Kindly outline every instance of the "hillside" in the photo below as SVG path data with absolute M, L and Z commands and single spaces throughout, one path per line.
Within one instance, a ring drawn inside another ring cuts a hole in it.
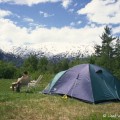
M 16 64 L 16 66 L 20 66 L 23 62 L 23 58 L 21 56 L 13 54 L 14 53 L 7 53 L 3 51 L 0 49 L 0 60 L 8 62 L 12 62 Z

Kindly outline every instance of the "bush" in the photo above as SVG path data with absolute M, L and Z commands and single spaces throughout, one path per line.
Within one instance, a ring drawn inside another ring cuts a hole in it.
M 16 67 L 11 63 L 3 62 L 5 61 L 0 61 L 0 78 L 10 79 L 14 77 L 16 71 Z

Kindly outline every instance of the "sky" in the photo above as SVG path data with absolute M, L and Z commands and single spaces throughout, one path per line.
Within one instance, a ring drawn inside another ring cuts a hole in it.
M 79 49 L 82 52 L 88 51 L 90 53 L 94 52 L 93 46 L 96 44 L 101 44 L 101 40 L 100 37 L 104 31 L 104 27 L 107 25 L 112 28 L 112 34 L 116 36 L 120 36 L 120 0 L 0 0 L 0 49 L 1 49 L 7 52 L 14 52 L 15 49 L 19 48 L 35 50 L 41 50 L 45 52 L 49 52 L 55 54 L 68 51 L 69 52 L 77 52 Z

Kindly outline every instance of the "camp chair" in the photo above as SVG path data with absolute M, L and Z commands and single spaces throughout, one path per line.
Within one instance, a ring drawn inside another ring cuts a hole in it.
M 37 87 L 37 86 L 41 80 L 43 76 L 41 75 L 40 75 L 37 80 L 33 80 L 29 83 L 28 84 L 28 90 L 27 88 L 28 91 L 32 88 L 36 89 L 34 88 Z
M 22 81 L 18 83 L 14 82 L 12 83 L 12 86 L 11 85 L 10 88 L 11 90 L 13 87 L 11 87 L 14 86 L 14 87 L 14 89 L 16 92 L 20 92 L 22 88 L 23 89 L 27 87 L 29 82 L 30 82 L 31 78 L 30 76 L 28 80 L 27 78 L 24 82 L 22 79 Z M 18 78 L 18 80 L 20 79 L 22 78 Z

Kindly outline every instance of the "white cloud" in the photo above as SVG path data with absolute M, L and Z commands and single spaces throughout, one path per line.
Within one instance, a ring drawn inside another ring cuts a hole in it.
M 27 17 L 26 17 L 22 19 L 24 20 L 23 21 L 27 22 L 29 26 L 28 31 L 30 31 L 34 28 L 41 28 L 42 27 L 43 28 L 47 26 L 43 24 L 40 24 L 36 22 L 31 18 Z
M 41 11 L 39 11 L 40 15 L 41 15 L 46 18 L 49 17 L 51 17 L 55 15 L 53 14 L 49 14 L 45 12 Z
M 35 4 L 44 3 L 49 2 L 54 3 L 61 2 L 62 5 L 65 9 L 68 8 L 69 5 L 71 4 L 72 0 L 0 0 L 0 3 L 3 3 L 1 2 L 5 3 L 6 2 L 12 4 L 25 5 L 31 6 Z
M 12 15 L 12 12 L 8 11 L 9 10 L 4 10 L 0 9 L 0 18 L 4 18 L 4 17 Z
M 68 7 L 72 2 L 72 0 L 62 0 L 62 5 L 66 10 Z
M 21 45 L 22 45 L 24 41 L 24 40 L 28 40 L 28 35 L 29 37 L 28 30 L 25 28 L 21 28 L 17 26 L 11 21 L 7 19 L 0 19 L 1 28 L 0 31 L 1 34 L 0 39 L 1 43 L 0 45 L 3 46 L 1 44 L 3 43 L 4 44 L 5 42 L 5 46 L 9 47 L 10 46 L 6 43 L 11 40 L 12 42 L 13 40 L 13 45 L 18 45 L 16 46 Z
M 43 28 L 47 26 L 44 24 L 39 24 L 34 22 L 30 22 L 32 23 L 29 23 L 30 29 L 29 27 L 30 32 L 33 28 Z
M 75 22 L 71 22 L 70 25 L 71 26 L 77 26 L 81 24 L 82 22 L 83 21 L 79 21 Z
M 70 25 L 71 26 L 75 26 L 75 22 L 71 22 Z
M 62 0 L 0 0 L 0 2 L 8 2 L 14 4 L 25 5 L 32 6 L 34 4 L 44 3 L 49 2 L 58 2 Z
M 77 24 L 81 24 L 82 22 L 83 21 L 78 21 Z
M 77 12 L 79 15 L 82 14 L 86 14 L 89 20 L 89 21 L 94 22 L 100 24 L 119 24 L 120 22 L 120 0 L 119 1 L 115 0 L 94 0 L 89 3 L 83 8 L 77 11 Z
M 35 49 L 48 49 L 49 52 L 53 51 L 52 52 L 57 53 L 70 50 L 74 52 L 74 51 L 79 49 L 81 46 L 85 46 L 80 49 L 84 49 L 83 48 L 85 49 L 88 46 L 92 46 L 95 41 L 98 43 L 101 43 L 101 41 L 99 37 L 99 35 L 101 35 L 103 31 L 104 26 L 98 27 L 94 27 L 94 28 L 87 26 L 84 28 L 77 29 L 68 27 L 58 28 L 53 28 L 47 29 L 49 28 L 38 27 L 33 30 L 30 31 L 29 29 L 23 27 L 23 28 L 16 26 L 12 21 L 5 19 L 0 19 L 0 26 L 1 24 L 0 33 L 1 33 L 0 37 L 1 45 L 0 43 L 0 48 L 7 51 L 8 49 L 10 50 L 13 46 L 20 47 L 18 46 L 23 47 L 27 45 L 25 44 L 27 43 L 31 43 L 26 46 L 29 47 Z M 55 52 L 54 51 L 55 49 Z
M 33 22 L 35 21 L 31 18 L 26 17 L 26 18 L 23 19 L 24 21 L 29 22 Z

